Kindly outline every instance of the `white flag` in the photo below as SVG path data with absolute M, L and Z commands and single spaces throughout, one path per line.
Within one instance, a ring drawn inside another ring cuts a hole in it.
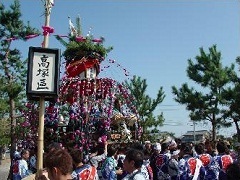
M 74 26 L 72 22 L 70 17 L 68 17 L 69 19 L 69 27 L 71 36 L 75 35 L 76 37 L 77 35 L 77 31 Z
M 54 0 L 50 0 L 50 3 L 53 7 L 54 5 Z

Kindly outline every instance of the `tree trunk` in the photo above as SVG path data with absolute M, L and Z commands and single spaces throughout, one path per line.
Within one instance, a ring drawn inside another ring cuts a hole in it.
M 237 131 L 237 134 L 238 142 L 240 142 L 240 131 L 238 123 L 238 121 L 234 119 L 235 126 Z
M 213 113 L 212 118 L 212 140 L 215 141 L 216 141 L 216 123 L 215 120 L 216 122 L 215 117 L 215 113 Z
M 240 131 L 239 127 L 238 122 L 235 118 L 234 120 L 235 125 L 237 132 L 238 143 L 239 141 L 240 143 Z M 238 155 L 237 160 L 239 166 L 240 164 L 240 152 L 239 147 L 237 151 Z
M 8 178 L 8 180 L 14 179 L 12 178 L 13 172 L 12 165 L 14 157 L 15 147 L 15 129 L 16 125 L 15 112 L 15 102 L 11 97 L 9 102 L 10 104 L 10 111 L 11 127 L 11 143 L 10 156 L 11 160 L 9 173 Z
M 15 103 L 13 97 L 9 96 L 10 111 L 11 129 L 11 143 L 10 156 L 11 160 L 9 173 L 8 178 L 8 180 L 14 179 L 12 177 L 12 162 L 15 150 L 15 141 L 14 143 L 15 137 L 15 128 L 16 124 L 15 113 Z M 13 77 L 9 70 L 9 69 L 7 65 L 9 64 L 9 58 L 8 60 L 10 46 L 11 44 L 11 40 L 8 44 L 6 52 L 4 59 L 4 60 L 6 63 L 4 67 L 4 72 L 6 76 L 8 79 L 8 84 L 10 84 L 10 86 L 13 82 Z

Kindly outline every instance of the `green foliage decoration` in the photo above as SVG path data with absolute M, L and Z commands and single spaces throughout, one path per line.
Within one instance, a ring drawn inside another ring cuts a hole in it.
M 83 57 L 98 58 L 96 59 L 103 60 L 112 49 L 112 47 L 106 48 L 103 45 L 103 43 L 98 43 L 92 42 L 92 38 L 88 38 L 87 36 L 86 40 L 78 42 L 76 40 L 70 41 L 66 48 L 66 49 L 63 54 L 64 58 L 68 61 L 76 60 L 80 60 Z M 102 37 L 102 41 L 104 40 Z
M 108 47 L 104 47 L 103 42 L 106 40 L 102 37 L 99 38 L 101 39 L 94 39 L 93 35 L 88 34 L 85 38 L 82 34 L 80 19 L 80 17 L 76 18 L 77 29 L 73 29 L 76 31 L 74 31 L 75 33 L 70 32 L 68 38 L 69 36 L 69 42 L 65 41 L 63 38 L 58 35 L 55 36 L 58 41 L 63 45 L 67 48 L 66 49 L 63 53 L 63 56 L 67 62 L 68 63 L 74 60 L 80 60 L 84 57 L 97 59 L 101 61 L 105 59 L 107 55 L 113 48 L 112 46 Z

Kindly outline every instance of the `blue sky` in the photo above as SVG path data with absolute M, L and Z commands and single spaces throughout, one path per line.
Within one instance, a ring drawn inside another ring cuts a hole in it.
M 56 34 L 65 35 L 69 32 L 68 25 L 68 15 L 75 23 L 75 18 L 80 15 L 82 22 L 82 26 L 83 34 L 86 35 L 91 27 L 91 32 L 96 38 L 102 36 L 106 39 L 105 46 L 113 46 L 114 50 L 110 53 L 106 59 L 115 59 L 121 67 L 112 67 L 103 72 L 105 76 L 107 75 L 114 79 L 121 81 L 127 78 L 124 74 L 122 67 L 130 72 L 131 76 L 136 75 L 147 80 L 148 88 L 148 94 L 155 99 L 158 89 L 162 86 L 165 93 L 166 97 L 162 104 L 157 108 L 156 113 L 163 112 L 166 120 L 166 125 L 160 131 L 169 131 L 173 132 L 177 135 L 181 135 L 187 131 L 193 129 L 185 107 L 174 102 L 171 90 L 172 85 L 179 87 L 186 82 L 197 88 L 198 86 L 189 80 L 186 75 L 187 61 L 189 58 L 194 59 L 199 52 L 199 48 L 202 47 L 207 51 L 214 43 L 222 54 L 222 61 L 225 66 L 235 62 L 236 57 L 239 56 L 240 46 L 240 16 L 239 12 L 240 2 L 236 0 L 223 0 L 219 1 L 213 0 L 134 0 L 83 0 L 79 1 L 75 0 L 55 0 L 55 4 L 52 10 L 50 21 L 50 26 L 54 27 Z M 24 21 L 29 21 L 32 26 L 41 29 L 45 20 L 43 15 L 44 9 L 43 2 L 39 0 L 27 1 L 29 0 L 20 0 L 22 12 L 22 17 Z M 23 57 L 27 57 L 28 46 L 41 46 L 42 36 L 25 42 L 14 41 L 14 45 L 23 51 Z M 60 48 L 64 50 L 60 43 L 51 35 L 49 42 L 49 48 Z M 221 130 L 222 134 L 224 133 L 229 136 L 234 132 L 233 128 L 229 130 Z M 195 129 L 209 129 L 209 126 L 198 124 Z M 4 0 L 3 3 L 7 6 L 14 0 Z M 180 126 L 174 126 L 168 125 L 180 122 Z

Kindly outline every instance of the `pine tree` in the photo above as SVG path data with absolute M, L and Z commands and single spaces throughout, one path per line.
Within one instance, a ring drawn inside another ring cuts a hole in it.
M 193 81 L 201 87 L 197 91 L 197 88 L 189 87 L 187 83 L 182 84 L 182 87 L 178 89 L 174 86 L 172 87 L 172 91 L 175 96 L 174 100 L 179 103 L 186 105 L 186 109 L 190 112 L 190 117 L 192 121 L 209 121 L 212 126 L 212 139 L 216 141 L 216 131 L 221 127 L 227 127 L 231 126 L 231 122 L 227 121 L 222 110 L 226 100 L 223 96 L 223 92 L 231 85 L 231 79 L 234 74 L 234 66 L 232 65 L 229 67 L 223 67 L 221 60 L 221 53 L 217 49 L 216 44 L 209 48 L 209 53 L 206 53 L 203 48 L 200 48 L 200 55 L 195 56 L 196 62 L 194 62 L 190 59 L 188 60 L 187 75 L 189 79 Z
M 229 107 L 223 110 L 225 117 L 232 121 L 235 126 L 236 129 L 238 142 L 240 142 L 240 128 L 238 123 L 240 120 L 240 77 L 237 77 L 237 74 L 233 74 L 232 79 L 233 85 L 227 89 L 223 92 L 223 95 L 226 100 L 225 104 Z M 240 64 L 240 57 L 237 57 L 236 62 L 239 66 Z
M 13 40 L 27 40 L 27 35 L 39 33 L 36 29 L 31 27 L 28 22 L 26 26 L 21 19 L 20 4 L 18 0 L 16 0 L 10 5 L 10 9 L 6 9 L 2 2 L 0 5 L 0 38 L 1 42 L 0 51 L 0 78 L 1 86 L 0 91 L 1 99 L 0 103 L 1 107 L 1 117 L 6 116 L 10 117 L 11 123 L 11 145 L 12 143 L 11 156 L 13 153 L 14 149 L 14 128 L 16 125 L 16 113 L 19 109 L 22 104 L 21 100 L 23 100 L 23 93 L 25 88 L 27 67 L 26 69 L 26 60 L 21 60 L 21 54 L 19 50 L 11 47 Z
M 147 84 L 146 79 L 141 79 L 141 77 L 134 76 L 130 81 L 131 82 L 125 81 L 124 83 L 128 90 L 129 88 L 130 93 L 134 98 L 133 102 L 135 107 L 136 107 L 140 117 L 140 123 L 143 129 L 143 139 L 145 135 L 145 137 L 147 137 L 146 135 L 150 127 L 154 127 L 156 128 L 163 125 L 164 120 L 163 113 L 159 114 L 156 116 L 154 116 L 154 111 L 159 104 L 164 100 L 165 97 L 162 86 L 158 91 L 158 93 L 156 99 L 153 99 L 146 94 L 147 86 Z

